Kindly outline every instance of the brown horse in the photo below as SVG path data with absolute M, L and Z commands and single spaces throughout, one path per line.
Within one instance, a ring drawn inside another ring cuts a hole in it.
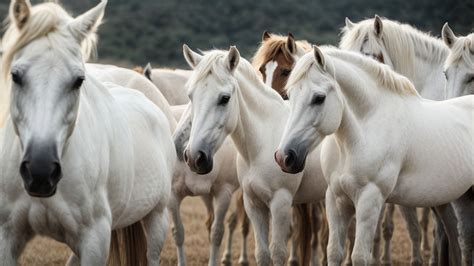
M 266 84 L 274 89 L 286 100 L 287 96 L 284 90 L 285 85 L 293 66 L 297 59 L 312 49 L 311 45 L 306 41 L 295 41 L 294 36 L 290 33 L 286 36 L 271 34 L 265 31 L 262 36 L 262 41 L 261 45 L 253 58 L 252 63 L 254 67 L 262 76 L 263 80 Z

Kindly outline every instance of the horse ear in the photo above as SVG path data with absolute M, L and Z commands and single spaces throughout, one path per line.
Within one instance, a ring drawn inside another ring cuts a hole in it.
M 105 8 L 107 4 L 107 0 L 102 0 L 98 5 L 86 12 L 74 19 L 68 26 L 71 31 L 77 40 L 81 42 L 84 39 L 91 34 L 95 33 L 102 20 L 103 16 L 104 16 Z
M 356 25 L 347 17 L 346 16 L 345 21 L 346 27 L 350 30 Z
M 292 54 L 296 53 L 296 43 L 293 35 L 290 31 L 288 34 L 288 36 L 286 46 L 289 52 Z
M 226 59 L 228 68 L 231 72 L 235 72 L 234 71 L 237 67 L 239 63 L 240 58 L 240 54 L 236 46 L 231 46 L 229 50 L 229 52 Z
M 383 30 L 383 23 L 381 18 L 377 15 L 375 15 L 374 24 L 374 30 L 377 37 L 381 37 Z
M 148 62 L 143 71 L 144 76 L 148 79 L 151 80 L 152 68 L 151 64 L 149 63 L 151 62 Z
M 31 4 L 29 0 L 12 0 L 10 6 L 10 19 L 14 22 L 18 29 L 22 29 L 25 24 L 30 16 L 31 12 Z
M 185 44 L 183 44 L 183 54 L 189 66 L 194 69 L 199 63 L 201 61 L 202 57 L 203 56 L 193 51 Z
M 314 45 L 313 46 L 314 56 L 316 60 L 316 61 L 321 68 L 325 70 L 326 69 L 326 65 L 324 56 L 322 52 L 318 46 Z
M 442 38 L 445 44 L 450 48 L 451 48 L 458 39 L 455 35 L 454 33 L 449 26 L 447 22 L 446 22 L 443 27 L 442 30 Z
M 266 41 L 267 40 L 271 37 L 271 35 L 268 31 L 264 31 L 262 35 L 262 42 Z

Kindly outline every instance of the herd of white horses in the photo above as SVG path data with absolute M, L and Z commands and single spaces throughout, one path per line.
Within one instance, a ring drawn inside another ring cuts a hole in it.
M 144 75 L 131 70 L 113 66 L 86 63 L 96 44 L 96 32 L 104 15 L 106 0 L 76 18 L 71 17 L 59 4 L 49 2 L 32 6 L 28 0 L 11 0 L 8 26 L 1 43 L 0 112 L 0 265 L 15 265 L 27 242 L 37 235 L 48 236 L 68 245 L 73 252 L 67 265 L 159 265 L 161 252 L 167 235 L 170 211 L 179 265 L 185 265 L 184 226 L 180 216 L 181 201 L 188 196 L 201 196 L 209 213 L 209 265 L 218 265 L 226 214 L 234 194 L 240 194 L 239 207 L 229 225 L 230 232 L 222 262 L 230 266 L 232 234 L 239 220 L 244 225 L 239 264 L 248 265 L 247 238 L 250 223 L 255 239 L 255 257 L 258 265 L 284 265 L 289 261 L 293 264 L 364 265 L 380 263 L 379 240 L 383 229 L 385 242 L 382 263 L 391 264 L 390 243 L 394 204 L 400 205 L 412 242 L 411 265 L 422 265 L 421 245 L 422 233 L 416 207 L 431 208 L 435 222 L 434 241 L 430 263 L 434 265 L 472 265 L 474 241 L 474 106 L 474 84 L 474 34 L 458 38 L 446 23 L 443 28 L 441 40 L 401 23 L 377 17 L 354 23 L 346 19 L 339 48 L 328 46 L 308 46 L 306 42 L 295 41 L 293 35 L 281 36 L 264 33 L 261 46 L 251 65 L 233 45 L 228 51 L 216 50 L 198 53 L 183 45 L 183 54 L 192 71 L 145 68 Z M 260 55 L 266 45 L 280 50 Z M 283 77 L 280 90 L 272 86 Z M 349 256 L 345 252 L 346 237 L 349 241 Z M 323 256 L 318 256 L 318 244 L 323 249 Z M 291 252 L 287 252 L 287 243 L 291 239 Z

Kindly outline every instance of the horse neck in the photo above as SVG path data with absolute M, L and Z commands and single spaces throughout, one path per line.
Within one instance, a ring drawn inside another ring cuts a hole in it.
M 239 116 L 237 125 L 231 136 L 241 156 L 247 161 L 257 156 L 261 149 L 263 143 L 269 143 L 268 139 L 278 137 L 278 133 L 273 131 L 276 129 L 282 131 L 289 111 L 284 102 L 279 95 L 270 88 L 266 87 L 263 83 L 247 80 L 241 76 L 237 78 L 239 87 L 236 92 L 239 104 Z

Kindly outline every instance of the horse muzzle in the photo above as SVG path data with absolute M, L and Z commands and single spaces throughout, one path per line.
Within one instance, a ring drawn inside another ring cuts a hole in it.
M 207 174 L 212 171 L 213 167 L 213 159 L 209 152 L 206 152 L 202 150 L 198 150 L 197 152 L 193 153 L 192 154 L 188 148 L 184 152 L 184 159 L 186 163 L 190 168 L 192 171 L 198 174 L 202 175 Z
M 283 172 L 288 173 L 295 174 L 300 172 L 304 170 L 306 158 L 307 156 L 307 152 L 298 152 L 297 150 L 289 148 L 284 150 L 279 149 L 275 152 L 274 157 L 275 161 L 280 167 Z
M 40 197 L 44 198 L 53 196 L 56 192 L 58 183 L 62 176 L 62 173 L 60 161 L 55 151 L 54 146 L 45 149 L 44 145 L 41 149 L 36 149 L 30 146 L 26 150 L 24 157 L 20 165 L 20 173 L 24 182 L 25 189 L 30 196 L 35 197 Z

